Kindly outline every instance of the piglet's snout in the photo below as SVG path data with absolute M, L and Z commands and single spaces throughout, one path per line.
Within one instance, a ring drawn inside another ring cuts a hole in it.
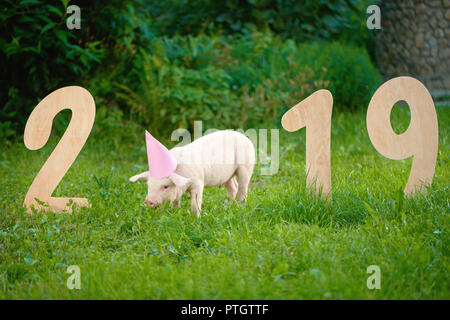
M 146 205 L 152 208 L 154 208 L 158 205 L 156 203 L 148 199 L 147 198 L 144 202 Z

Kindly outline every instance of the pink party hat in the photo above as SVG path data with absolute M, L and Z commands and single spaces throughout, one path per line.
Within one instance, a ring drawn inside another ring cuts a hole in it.
M 177 166 L 177 162 L 176 158 L 172 155 L 166 147 L 157 140 L 147 131 L 145 131 L 147 152 L 149 167 L 149 173 L 151 178 L 157 179 L 164 178 L 170 176 L 175 170 Z

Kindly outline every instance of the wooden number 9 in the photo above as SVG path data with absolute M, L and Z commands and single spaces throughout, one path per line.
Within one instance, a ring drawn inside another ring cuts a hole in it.
M 57 90 L 51 93 L 42 100 L 35 108 L 32 112 L 25 126 L 24 141 L 26 147 L 31 150 L 36 150 L 41 148 L 47 143 L 51 130 L 54 117 L 62 110 L 67 108 L 72 110 L 72 116 L 69 125 L 60 141 L 35 178 L 30 187 L 25 197 L 24 204 L 27 208 L 29 213 L 32 213 L 31 206 L 33 206 L 37 209 L 49 209 L 56 212 L 65 210 L 70 213 L 73 209 L 69 204 L 74 203 L 80 206 L 89 206 L 88 200 L 83 198 L 56 198 L 51 195 L 76 158 L 86 141 L 89 135 L 95 119 L 95 103 L 93 98 L 89 92 L 85 89 L 77 86 L 69 86 Z M 40 205 L 35 199 L 48 204 L 48 207 Z
M 409 178 L 404 191 L 407 196 L 417 191 L 424 192 L 423 185 L 431 185 L 435 169 L 438 147 L 438 125 L 436 112 L 431 95 L 421 82 L 411 77 L 398 77 L 388 81 L 378 88 L 370 102 L 367 113 L 367 127 L 370 139 L 376 150 L 384 156 L 391 159 L 400 160 L 413 156 L 412 166 Z M 402 99 L 408 103 L 411 112 L 411 120 L 408 129 L 400 135 L 396 134 L 391 127 L 390 116 L 393 105 Z

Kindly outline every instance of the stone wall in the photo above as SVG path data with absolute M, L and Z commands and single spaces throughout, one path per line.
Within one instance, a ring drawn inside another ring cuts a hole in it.
M 373 30 L 376 34 L 376 57 L 378 66 L 384 78 L 388 79 L 396 76 L 407 75 L 414 77 L 423 82 L 433 95 L 448 95 L 450 88 L 450 0 L 382 0 L 379 4 L 381 11 L 381 30 Z

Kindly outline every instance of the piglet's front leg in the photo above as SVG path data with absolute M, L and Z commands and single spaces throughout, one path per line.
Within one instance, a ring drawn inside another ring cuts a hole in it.
M 200 213 L 201 209 L 203 192 L 203 185 L 198 184 L 192 186 L 190 191 L 191 201 L 191 209 L 192 211 L 196 211 L 198 219 L 200 217 Z

